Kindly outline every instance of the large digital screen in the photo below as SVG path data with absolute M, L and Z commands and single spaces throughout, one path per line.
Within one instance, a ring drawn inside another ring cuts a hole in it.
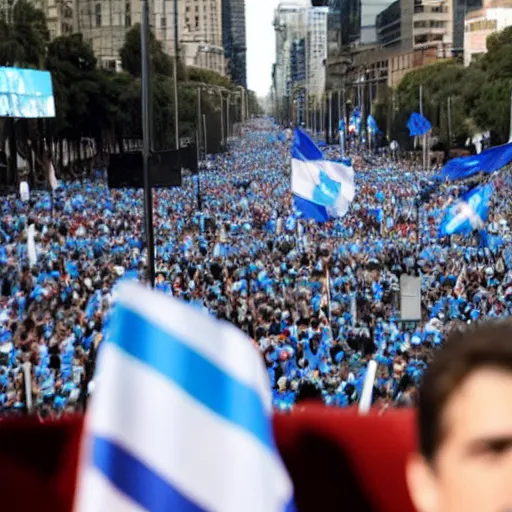
M 55 106 L 51 75 L 48 71 L 42 71 L 27 69 L 4 67 L 0 67 L 0 117 L 21 118 L 46 118 L 55 117 Z

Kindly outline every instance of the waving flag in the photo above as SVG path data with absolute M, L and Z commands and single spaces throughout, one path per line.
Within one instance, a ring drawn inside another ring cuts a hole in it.
M 432 128 L 431 124 L 425 117 L 420 114 L 413 112 L 410 117 L 407 126 L 410 132 L 410 136 L 419 136 L 424 135 L 429 132 Z
M 325 160 L 323 154 L 306 133 L 296 128 L 292 148 L 292 169 L 291 184 L 295 207 L 304 217 L 322 222 L 327 220 L 331 217 L 339 217 L 344 215 L 348 210 L 349 205 L 355 196 L 354 175 L 353 168 L 342 163 Z
M 75 511 L 80 512 L 126 512 L 155 511 L 282 512 L 291 510 L 292 486 L 274 443 L 271 422 L 272 397 L 267 374 L 259 353 L 242 333 L 228 323 L 221 323 L 188 305 L 134 283 L 122 283 L 119 292 L 119 300 L 112 313 L 108 335 L 100 355 L 97 384 L 86 420 L 81 468 Z
M 508 143 L 497 147 L 490 148 L 477 155 L 472 155 L 464 157 L 455 158 L 449 161 L 442 169 L 437 177 L 438 180 L 442 180 L 453 181 L 467 178 L 482 172 L 489 174 L 495 172 L 508 164 L 512 161 L 512 143 Z
M 37 256 L 35 240 L 35 225 L 31 223 L 27 230 L 27 253 L 30 266 L 36 265 L 37 261 Z
M 475 188 L 466 194 L 462 199 L 457 201 L 450 205 L 440 226 L 439 234 L 441 237 L 456 234 L 470 234 L 475 230 L 479 230 L 483 228 L 488 215 L 488 204 L 493 191 L 493 187 L 490 183 L 482 186 Z
M 59 187 L 59 183 L 56 177 L 55 170 L 53 163 L 54 162 L 50 162 L 49 165 L 48 181 L 51 189 L 55 190 Z
M 380 131 L 376 122 L 375 118 L 370 114 L 367 119 L 367 124 L 368 130 L 372 132 L 373 134 L 377 134 L 381 132 Z
M 355 107 L 350 117 L 349 122 L 349 132 L 354 133 L 358 133 L 360 132 L 361 120 L 361 111 L 359 107 Z

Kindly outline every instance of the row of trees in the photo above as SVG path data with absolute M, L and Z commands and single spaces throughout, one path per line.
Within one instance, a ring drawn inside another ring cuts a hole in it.
M 512 26 L 500 32 L 490 35 L 487 40 L 487 53 L 482 55 L 467 68 L 451 59 L 413 70 L 406 74 L 396 90 L 388 90 L 378 98 L 373 110 L 379 124 L 394 140 L 408 138 L 406 127 L 408 117 L 413 110 L 419 112 L 419 90 L 421 85 L 423 90 L 423 113 L 433 124 L 433 133 L 441 142 L 451 146 L 463 145 L 468 138 L 486 131 L 490 131 L 492 143 L 497 144 L 508 142 L 510 134 L 511 98 L 512 90 Z
M 141 101 L 140 26 L 136 25 L 127 34 L 120 55 L 123 71 L 118 73 L 100 68 L 92 49 L 78 34 L 57 38 L 51 41 L 44 13 L 25 0 L 19 0 L 14 6 L 10 19 L 0 19 L 0 66 L 14 66 L 49 70 L 52 75 L 56 105 L 56 118 L 47 120 L 0 120 L 0 149 L 9 138 L 12 155 L 16 147 L 21 154 L 28 154 L 30 146 L 36 155 L 33 176 L 34 181 L 41 155 L 52 144 L 62 148 L 62 140 L 75 147 L 79 166 L 83 150 L 81 142 L 86 138 L 94 140 L 99 156 L 105 156 L 113 147 L 123 148 L 125 140 L 139 139 L 141 135 Z M 178 94 L 180 138 L 195 139 L 197 119 L 197 87 L 208 88 L 212 91 L 224 91 L 224 101 L 231 101 L 231 123 L 241 120 L 241 99 L 230 80 L 213 72 L 184 66 L 180 64 L 178 68 Z M 163 52 L 160 42 L 150 34 L 150 54 L 151 58 L 154 150 L 174 148 L 174 110 L 173 67 L 171 58 Z M 201 103 L 202 113 L 207 115 L 220 110 L 220 94 L 203 95 Z M 249 92 L 249 114 L 259 114 L 259 106 L 253 94 Z

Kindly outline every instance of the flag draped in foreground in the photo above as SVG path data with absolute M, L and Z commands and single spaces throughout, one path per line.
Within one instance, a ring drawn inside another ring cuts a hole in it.
M 108 336 L 101 351 L 97 384 L 86 421 L 79 484 L 75 508 L 76 512 L 138 512 L 142 511 L 181 512 L 281 512 L 292 510 L 292 485 L 274 444 L 271 422 L 271 390 L 261 356 L 244 335 L 231 325 L 219 322 L 186 304 L 133 283 L 120 284 L 119 301 L 113 310 Z
M 493 191 L 493 184 L 488 184 L 475 188 L 463 196 L 464 197 L 449 206 L 441 223 L 439 234 L 441 237 L 456 234 L 470 234 L 475 230 L 479 230 L 484 228 L 484 222 L 487 221 L 489 201 Z
M 339 217 L 344 215 L 348 210 L 349 205 L 355 196 L 354 179 L 354 173 L 352 167 L 339 162 L 326 161 L 321 151 L 304 131 L 296 128 L 292 146 L 292 169 L 291 184 L 295 207 L 304 217 L 322 222 L 327 220 L 331 217 Z

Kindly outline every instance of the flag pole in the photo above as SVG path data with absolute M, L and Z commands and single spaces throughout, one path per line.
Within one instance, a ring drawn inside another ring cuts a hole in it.
M 426 151 L 427 139 L 427 135 L 426 132 L 423 136 L 422 152 L 423 166 L 423 170 L 426 170 Z M 421 83 L 419 90 L 419 99 L 420 113 L 422 117 L 423 115 L 423 86 Z
M 509 142 L 512 142 L 512 95 L 511 93 L 510 110 L 510 129 Z
M 141 89 L 142 117 L 143 147 L 142 152 L 143 162 L 144 204 L 145 230 L 147 251 L 147 276 L 150 286 L 154 288 L 155 278 L 155 263 L 154 242 L 153 219 L 153 211 L 152 188 L 150 180 L 150 127 L 151 123 L 150 116 L 149 73 L 149 31 L 148 8 L 148 0 L 143 0 L 142 4 L 141 33 L 141 57 L 142 85 Z

